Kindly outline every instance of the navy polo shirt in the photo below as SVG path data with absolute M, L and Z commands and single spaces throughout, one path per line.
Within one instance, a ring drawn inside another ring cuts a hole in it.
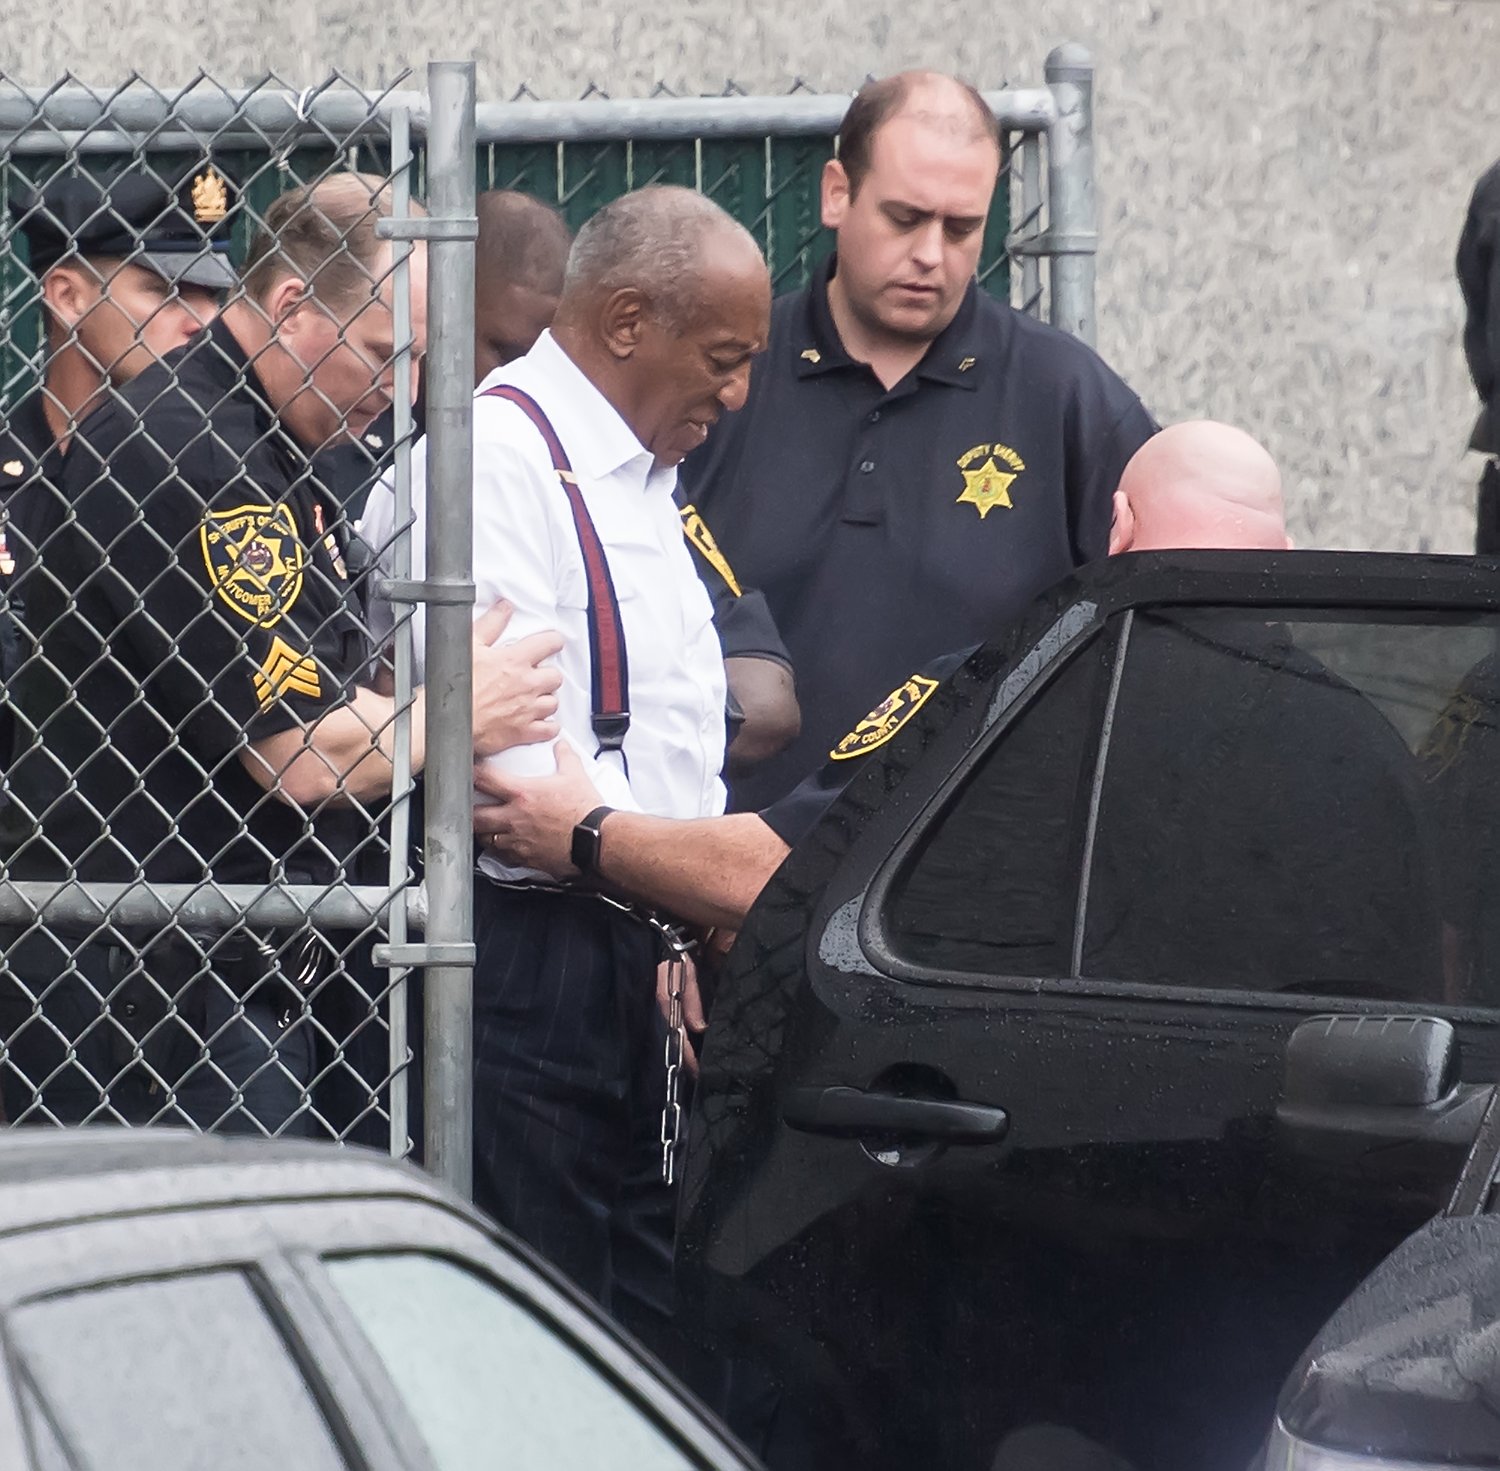
M 741 810 L 765 809 L 821 765 L 840 736 L 910 671 L 955 648 L 987 640 L 1051 583 L 1107 551 L 1112 496 L 1126 462 L 1157 427 L 1134 393 L 1084 343 L 1015 311 L 971 284 L 957 314 L 914 370 L 890 390 L 844 350 L 828 310 L 827 285 L 837 261 L 830 257 L 809 287 L 774 303 L 769 349 L 754 365 L 746 407 L 723 417 L 681 469 L 683 496 L 700 510 L 743 584 L 761 589 L 791 656 L 802 710 L 802 734 L 788 749 L 734 784 L 734 805 Z

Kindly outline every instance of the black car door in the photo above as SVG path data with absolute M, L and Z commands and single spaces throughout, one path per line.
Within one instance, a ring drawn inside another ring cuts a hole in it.
M 773 1387 L 740 1422 L 764 1434 L 769 1464 L 957 1468 L 1132 1467 L 1147 1471 L 1247 1465 L 1266 1436 L 1280 1382 L 1319 1326 L 1376 1261 L 1445 1202 L 1500 1062 L 1500 983 L 1482 903 L 1500 832 L 1492 765 L 1500 626 L 1492 581 L 1467 561 L 1304 554 L 1275 558 L 1228 554 L 1123 559 L 1064 589 L 1009 638 L 978 653 L 863 774 L 760 900 L 715 999 L 685 1184 L 682 1257 L 693 1315 Z

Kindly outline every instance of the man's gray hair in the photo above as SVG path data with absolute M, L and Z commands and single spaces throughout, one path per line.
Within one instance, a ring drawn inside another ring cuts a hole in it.
M 760 254 L 753 236 L 720 206 L 694 189 L 671 185 L 651 185 L 621 196 L 602 207 L 580 228 L 567 261 L 563 299 L 633 287 L 648 296 L 653 310 L 670 332 L 682 332 L 691 325 L 702 306 L 701 275 L 706 236 L 739 234 Z

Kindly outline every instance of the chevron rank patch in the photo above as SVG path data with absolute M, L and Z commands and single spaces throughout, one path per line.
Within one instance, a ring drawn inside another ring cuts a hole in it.
M 321 698 L 321 687 L 318 669 L 313 658 L 294 649 L 277 635 L 254 677 L 254 685 L 262 710 L 287 694 L 294 693 L 314 698 Z
M 735 597 L 742 597 L 742 590 L 729 563 L 717 544 L 701 515 L 693 505 L 682 507 L 680 512 L 684 534 L 689 543 L 719 572 Z
M 938 686 L 939 681 L 920 674 L 913 674 L 860 721 L 829 753 L 831 760 L 844 760 L 859 757 L 889 741 L 912 717 Z

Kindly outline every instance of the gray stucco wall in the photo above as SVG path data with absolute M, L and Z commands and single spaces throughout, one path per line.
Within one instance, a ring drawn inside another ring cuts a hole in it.
M 419 0 L 377 9 L 364 0 L 244 0 L 218 7 L 187 0 L 9 0 L 0 19 L 0 69 L 27 83 L 47 83 L 66 70 L 103 85 L 133 68 L 160 84 L 184 82 L 201 68 L 232 84 L 272 69 L 299 86 L 334 68 L 371 83 L 434 57 L 476 56 L 485 98 L 508 96 L 524 81 L 541 97 L 576 97 L 591 79 L 617 96 L 646 94 L 659 79 L 679 91 L 718 91 L 730 76 L 748 90 L 783 91 L 796 76 L 823 90 L 850 89 L 866 75 L 918 64 L 958 70 L 985 84 L 1040 81 L 1045 52 L 1065 38 L 1086 42 L 1098 63 L 1098 148 L 1103 250 L 1100 266 L 1100 348 L 1163 419 L 1206 414 L 1241 423 L 1267 441 L 1286 471 L 1294 531 L 1302 545 L 1469 550 L 1476 460 L 1463 454 L 1474 403 L 1459 347 L 1461 307 L 1452 275 L 1453 250 L 1473 179 L 1500 151 L 1500 0 L 1041 0 L 1005 7 L 965 0 L 812 7 L 803 0 L 509 0 Z

